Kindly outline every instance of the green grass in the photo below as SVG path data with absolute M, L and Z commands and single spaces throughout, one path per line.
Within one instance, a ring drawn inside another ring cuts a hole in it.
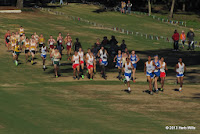
M 72 82 L 67 80 L 67 77 L 71 78 L 72 74 L 71 70 L 71 65 L 60 67 L 61 73 L 64 77 L 58 79 L 66 79 L 62 81 L 53 78 L 53 67 L 47 64 L 48 69 L 44 72 L 41 68 L 41 60 L 39 54 L 36 57 L 37 64 L 33 66 L 29 63 L 25 64 L 25 58 L 22 53 L 19 58 L 21 64 L 16 67 L 12 61 L 12 55 L 6 51 L 2 38 L 0 48 L 2 52 L 0 55 L 1 62 L 0 71 L 0 134 L 80 134 L 126 134 L 138 133 L 145 134 L 153 133 L 157 134 L 170 133 L 198 133 L 199 130 L 193 131 L 165 131 L 165 125 L 179 125 L 183 126 L 192 125 L 198 127 L 199 121 L 198 109 L 199 105 L 198 99 L 187 98 L 187 94 L 180 95 L 170 91 L 176 86 L 167 82 L 166 86 L 170 86 L 169 90 L 158 95 L 150 96 L 142 91 L 148 87 L 147 83 L 139 81 L 133 85 L 134 93 L 129 95 L 121 91 L 123 87 L 122 82 L 114 81 L 88 81 Z M 76 37 L 79 37 L 84 49 L 85 50 L 93 45 L 97 38 L 101 38 L 107 36 L 115 35 L 118 41 L 125 39 L 129 49 L 146 52 L 151 51 L 157 51 L 171 48 L 171 44 L 161 41 L 157 41 L 147 40 L 142 37 L 131 35 L 127 35 L 115 32 L 105 29 L 97 29 L 83 22 L 73 21 L 62 16 L 50 15 L 46 13 L 33 10 L 33 12 L 25 12 L 21 14 L 2 14 L 0 18 L 0 34 L 3 35 L 7 29 L 14 31 L 18 30 L 19 26 L 23 26 L 28 37 L 34 32 L 41 33 L 48 39 L 49 35 L 57 36 L 58 32 L 62 32 L 65 36 L 69 31 L 74 41 Z M 122 15 L 118 13 L 108 12 L 99 14 L 91 12 L 99 8 L 94 6 L 79 5 L 75 4 L 70 4 L 70 6 L 55 10 L 64 11 L 73 16 L 79 16 L 83 18 L 101 23 L 107 26 L 115 25 L 124 28 L 130 28 L 130 30 L 144 32 L 151 34 L 170 36 L 171 32 L 175 27 L 171 25 L 164 24 L 153 20 L 148 17 Z M 197 92 L 199 85 L 188 83 L 187 87 L 194 86 L 196 87 L 189 88 L 194 92 Z M 67 64 L 66 55 L 64 55 L 62 62 Z M 123 20 L 129 20 L 125 25 Z M 49 54 L 46 61 L 50 61 Z M 199 67 L 197 64 L 191 67 Z M 183 108 L 183 104 L 188 107 Z M 176 104 L 177 108 L 172 107 Z M 145 74 L 140 72 L 141 76 Z

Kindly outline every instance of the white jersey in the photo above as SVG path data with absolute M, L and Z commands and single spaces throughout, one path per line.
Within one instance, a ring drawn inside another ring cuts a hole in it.
M 89 56 L 88 59 L 88 63 L 89 65 L 93 65 L 94 61 L 94 57 L 92 56 L 93 57 Z
M 84 59 L 83 60 L 84 54 L 83 52 L 78 52 L 79 58 L 80 56 L 80 61 L 83 61 Z
M 129 68 L 132 68 L 132 66 L 131 62 L 129 62 L 129 66 L 126 62 L 125 65 L 125 73 L 129 73 L 129 75 L 132 71 L 133 70 Z
M 46 50 L 47 50 L 46 46 L 44 47 L 42 47 L 41 50 L 42 55 L 46 55 Z
M 79 64 L 79 55 L 75 56 L 74 54 L 73 56 L 74 64 Z
M 160 69 L 160 72 L 165 72 L 165 68 L 166 64 L 167 63 L 163 62 Z
M 49 45 L 54 45 L 54 41 L 53 40 L 49 40 Z
M 72 43 L 71 42 L 67 42 L 67 46 L 72 46 Z
M 185 64 L 183 62 L 182 65 L 179 63 L 178 64 L 178 69 L 177 67 L 176 72 L 180 73 L 178 74 L 183 74 L 184 72 Z
M 146 64 L 146 72 L 151 73 L 152 73 L 155 67 L 154 68 L 153 62 L 152 60 L 149 64 L 148 61 L 144 64 Z
M 20 35 L 17 35 L 15 36 L 18 42 L 20 42 Z
M 105 52 L 104 54 L 102 50 L 100 50 L 100 57 L 102 60 L 103 61 L 107 61 L 107 53 Z

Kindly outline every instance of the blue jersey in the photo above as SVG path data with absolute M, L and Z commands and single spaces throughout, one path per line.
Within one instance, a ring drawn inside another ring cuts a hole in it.
M 156 60 L 153 61 L 156 67 L 160 67 L 161 66 L 159 60 L 156 62 L 154 61 Z M 154 73 L 159 72 L 160 72 L 160 69 L 156 69 L 155 68 Z
M 133 64 L 137 64 L 135 62 L 137 61 L 137 57 L 135 53 L 134 57 L 132 54 L 130 58 L 132 63 Z
M 121 63 L 120 62 L 122 58 L 122 55 L 120 56 L 117 55 L 117 63 Z

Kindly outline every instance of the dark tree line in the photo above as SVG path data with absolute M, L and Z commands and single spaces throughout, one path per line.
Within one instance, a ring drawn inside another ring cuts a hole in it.
M 174 11 L 180 10 L 188 12 L 200 12 L 200 0 L 130 0 L 133 5 L 133 9 L 139 11 L 149 11 L 149 8 L 152 9 L 157 5 L 163 6 L 162 7 L 166 10 L 167 10 L 171 12 L 170 16 L 172 16 Z M 33 3 L 37 4 L 44 5 L 50 2 L 52 0 L 7 0 L 5 1 L 9 1 L 13 4 L 11 5 L 15 5 L 19 8 L 23 8 L 23 6 L 26 6 L 30 4 L 28 3 Z M 98 2 L 108 7 L 112 7 L 119 6 L 121 1 L 121 0 L 68 0 L 68 2 Z M 123 1 L 127 2 L 129 0 L 123 0 Z M 58 1 L 60 0 L 56 0 Z M 65 1 L 67 0 L 63 0 Z M 152 11 L 154 11 L 153 9 Z M 1 1 L 3 0 L 0 0 Z

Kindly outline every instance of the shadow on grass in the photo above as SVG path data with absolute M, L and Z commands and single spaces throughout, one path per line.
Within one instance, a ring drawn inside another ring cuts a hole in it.
M 195 93 L 193 97 L 190 98 L 194 99 L 200 99 L 200 93 Z

